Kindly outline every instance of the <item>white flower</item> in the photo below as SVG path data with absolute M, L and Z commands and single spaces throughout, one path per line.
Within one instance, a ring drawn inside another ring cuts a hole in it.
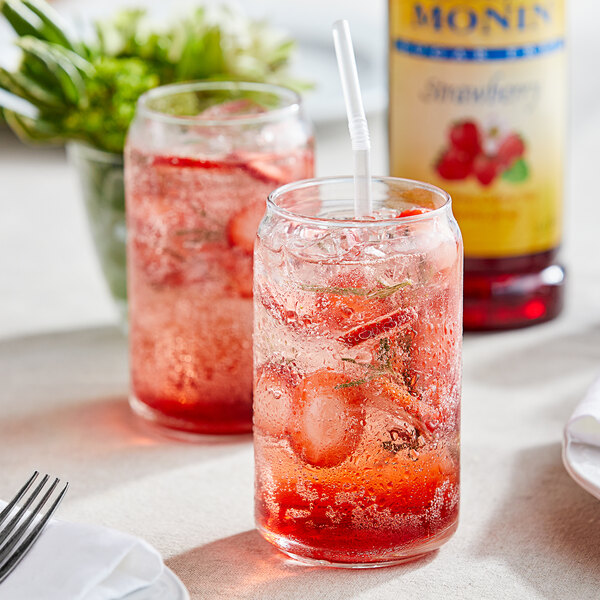
M 489 156 L 495 156 L 498 152 L 500 145 L 510 132 L 510 128 L 505 120 L 496 114 L 490 114 L 484 122 L 482 129 L 482 144 L 485 154 Z

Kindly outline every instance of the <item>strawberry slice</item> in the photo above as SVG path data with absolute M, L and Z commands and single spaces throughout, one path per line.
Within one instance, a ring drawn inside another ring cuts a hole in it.
M 316 322 L 325 324 L 333 330 L 342 331 L 349 326 L 368 321 L 375 315 L 386 311 L 386 307 L 384 301 L 363 296 L 353 295 L 344 296 L 333 293 L 324 293 L 318 295 L 315 303 L 315 314 L 313 320 Z
M 416 312 L 414 308 L 411 307 L 407 308 L 400 308 L 390 313 L 381 316 L 351 329 L 337 339 L 349 347 L 355 346 L 369 339 L 376 337 L 381 334 L 396 328 L 406 325 L 416 318 Z
M 256 374 L 253 405 L 254 415 L 254 427 L 271 436 L 278 437 L 285 435 L 292 412 L 293 389 L 299 384 L 299 377 L 293 369 L 287 366 L 268 363 L 258 369 Z
M 254 160 L 243 164 L 242 167 L 254 178 L 264 183 L 272 184 L 274 188 L 289 181 L 289 174 L 281 167 L 270 162 L 258 160 Z
M 222 168 L 225 164 L 212 161 L 187 157 L 171 156 L 155 156 L 152 163 L 153 166 L 171 166 L 179 168 L 193 168 L 216 169 Z
M 400 219 L 399 218 L 415 216 L 421 215 L 431 211 L 431 209 L 425 208 L 416 207 L 409 209 L 404 210 L 394 218 Z
M 339 277 L 334 279 L 329 289 L 325 288 L 317 294 L 315 305 L 316 309 L 315 320 L 326 324 L 333 329 L 343 330 L 352 325 L 356 325 L 369 321 L 377 315 L 384 313 L 392 307 L 384 299 L 368 297 L 367 294 L 369 290 L 365 281 L 356 277 L 349 277 L 343 278 Z M 360 292 L 364 291 L 364 295 L 350 293 L 353 291 Z M 346 290 L 352 291 L 348 294 Z
M 323 467 L 333 467 L 343 462 L 358 446 L 363 428 L 362 421 L 364 414 L 361 392 L 355 386 L 347 386 L 349 381 L 347 376 L 325 368 L 306 376 L 294 393 L 294 413 L 288 429 L 291 446 L 300 458 L 314 466 Z
M 237 246 L 247 254 L 252 255 L 257 231 L 266 209 L 265 203 L 262 199 L 260 202 L 253 202 L 234 215 L 229 221 L 226 227 L 227 237 L 231 246 Z
M 389 298 L 379 297 L 368 294 L 372 291 L 376 292 L 380 290 L 373 288 L 361 272 L 351 272 L 338 275 L 327 281 L 325 286 L 315 288 L 316 294 L 314 314 L 311 315 L 313 322 L 326 324 L 332 331 L 342 332 L 350 328 L 370 321 L 379 315 L 388 313 L 395 305 Z

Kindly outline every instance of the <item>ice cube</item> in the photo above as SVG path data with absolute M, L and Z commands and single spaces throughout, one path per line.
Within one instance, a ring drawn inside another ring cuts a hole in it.
M 289 435 L 292 446 L 299 457 L 315 467 L 333 467 L 341 463 L 354 452 L 360 440 L 363 426 L 363 410 L 360 392 L 345 375 L 325 369 L 313 373 L 304 378 L 295 395 L 293 416 L 289 428 Z
M 286 433 L 292 412 L 293 390 L 298 383 L 299 377 L 290 366 L 267 363 L 258 369 L 256 375 L 256 382 L 254 390 L 254 426 L 263 432 L 274 437 L 281 437 Z

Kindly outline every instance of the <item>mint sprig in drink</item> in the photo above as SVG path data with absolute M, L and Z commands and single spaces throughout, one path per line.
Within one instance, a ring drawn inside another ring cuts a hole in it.
M 462 301 L 462 244 L 447 194 L 437 188 L 416 182 L 389 178 L 373 179 L 371 216 L 355 217 L 353 180 L 349 178 L 313 180 L 285 186 L 271 195 L 266 216 L 259 229 L 255 258 L 254 364 L 255 368 L 254 424 L 256 469 L 256 518 L 258 528 L 269 541 L 288 554 L 305 561 L 342 566 L 369 566 L 402 562 L 436 549 L 451 536 L 457 527 L 459 495 L 459 410 L 461 377 Z
M 279 185 L 313 175 L 312 130 L 304 119 L 296 93 L 270 85 L 214 82 L 168 86 L 154 90 L 140 99 L 137 116 L 128 136 L 126 151 L 126 194 L 128 237 L 128 284 L 130 303 L 131 404 L 136 413 L 160 426 L 188 433 L 234 433 L 250 431 L 252 419 L 252 283 L 253 249 L 256 230 L 265 211 L 266 197 Z

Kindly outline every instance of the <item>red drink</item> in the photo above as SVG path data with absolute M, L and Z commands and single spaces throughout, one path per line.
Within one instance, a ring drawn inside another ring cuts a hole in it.
M 247 100 L 235 101 L 202 112 L 187 128 L 187 139 L 179 133 L 172 134 L 179 143 L 161 144 L 166 135 L 148 141 L 143 134 L 152 133 L 151 125 L 131 132 L 126 153 L 126 169 L 132 406 L 138 414 L 164 427 L 191 433 L 235 433 L 251 431 L 252 411 L 252 286 L 253 244 L 259 222 L 264 214 L 266 197 L 279 184 L 312 176 L 313 161 L 308 131 L 296 118 L 270 121 L 266 112 Z M 272 141 L 261 145 L 260 138 L 270 132 Z
M 385 179 L 374 182 L 376 209 L 373 220 L 351 221 L 351 185 L 344 180 L 321 180 L 314 183 L 287 186 L 272 196 L 267 219 L 261 224 L 256 252 L 255 293 L 255 396 L 256 520 L 262 534 L 281 550 L 301 560 L 346 566 L 390 564 L 413 559 L 442 545 L 456 529 L 458 516 L 462 245 L 444 193 L 434 188 L 403 180 Z

